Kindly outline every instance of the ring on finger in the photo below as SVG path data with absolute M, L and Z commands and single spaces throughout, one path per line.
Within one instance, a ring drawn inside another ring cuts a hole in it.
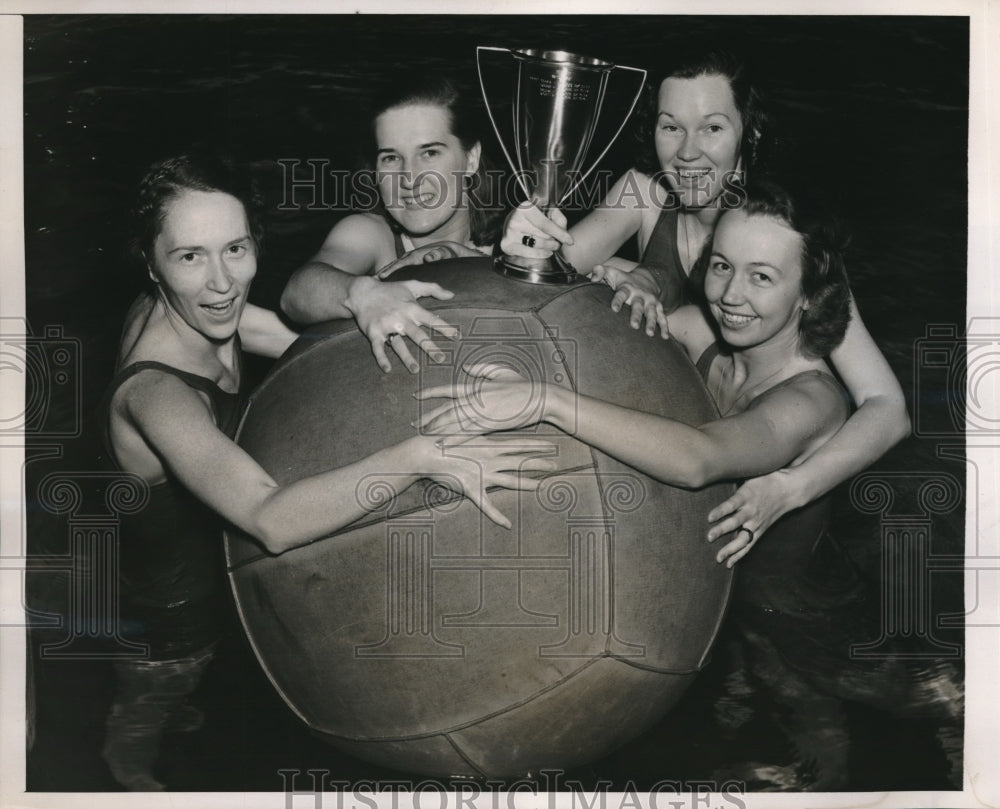
M 400 332 L 392 332 L 386 336 L 384 343 L 388 346 L 391 346 L 392 340 L 397 337 L 401 337 L 402 336 Z
M 532 248 L 536 245 L 536 238 L 528 234 L 524 234 L 522 237 L 522 244 L 527 247 Z
M 737 534 L 742 532 L 746 532 L 749 536 L 748 544 L 752 544 L 755 540 L 755 534 L 753 530 L 747 527 L 743 526 L 738 529 Z

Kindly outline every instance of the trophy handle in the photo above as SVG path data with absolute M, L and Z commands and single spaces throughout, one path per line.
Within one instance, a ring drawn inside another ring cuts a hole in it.
M 642 93 L 647 74 L 645 69 L 616 65 L 613 69 L 630 71 L 640 74 L 638 86 L 631 104 L 626 115 L 618 128 L 598 157 L 591 163 L 591 167 L 584 173 L 578 177 L 574 183 L 564 192 L 560 205 L 577 189 L 596 168 L 615 142 L 631 117 Z
M 514 170 L 518 181 L 527 198 L 531 196 L 530 190 L 525 183 L 520 171 L 518 171 L 516 163 L 507 149 L 503 137 L 494 117 L 484 84 L 481 57 L 482 51 L 490 51 L 511 54 L 511 49 L 492 46 L 477 46 L 476 53 L 476 59 L 477 75 L 483 100 L 489 119 L 502 151 L 508 163 Z

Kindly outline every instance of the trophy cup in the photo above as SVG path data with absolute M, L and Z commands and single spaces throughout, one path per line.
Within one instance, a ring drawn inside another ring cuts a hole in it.
M 637 103 L 647 72 L 568 52 L 533 49 L 514 50 L 480 45 L 477 49 L 477 66 L 481 91 L 493 127 L 505 156 L 529 199 L 534 198 L 540 209 L 546 212 L 561 205 L 594 169 L 620 134 Z M 516 73 L 513 91 L 513 156 L 497 123 L 483 77 L 482 54 L 487 51 L 506 53 L 515 59 Z M 601 115 L 611 72 L 617 69 L 639 73 L 638 86 L 627 112 L 611 139 L 587 170 L 582 170 Z M 494 268 L 503 275 L 534 283 L 566 284 L 575 282 L 579 277 L 570 263 L 558 252 L 551 257 L 536 259 L 502 254 L 495 259 Z

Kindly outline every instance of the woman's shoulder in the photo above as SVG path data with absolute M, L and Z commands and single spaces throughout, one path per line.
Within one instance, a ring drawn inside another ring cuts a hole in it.
M 335 266 L 342 270 L 356 274 L 363 274 L 381 266 L 396 256 L 394 233 L 384 217 L 377 213 L 363 212 L 350 214 L 337 222 L 329 232 L 315 259 Z
M 329 232 L 327 239 L 351 237 L 388 239 L 391 243 L 393 237 L 393 232 L 385 218 L 381 214 L 370 212 L 361 212 L 347 215 L 338 221 Z
M 191 425 L 191 416 L 197 412 L 213 413 L 209 389 L 211 381 L 161 362 L 149 360 L 139 360 L 125 367 L 117 374 L 108 391 L 108 411 L 112 419 L 120 418 L 140 428 L 154 424 L 162 426 L 173 420 L 173 415 L 179 415 L 178 424 Z
M 849 395 L 837 379 L 825 368 L 814 367 L 802 370 L 787 377 L 755 396 L 749 407 L 758 407 L 779 397 L 790 400 L 794 399 L 807 402 L 814 411 L 823 411 L 830 419 L 844 421 L 849 413 L 850 403 Z

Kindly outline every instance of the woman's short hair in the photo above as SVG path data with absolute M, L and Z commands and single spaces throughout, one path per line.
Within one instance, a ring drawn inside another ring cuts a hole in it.
M 635 165 L 639 170 L 654 176 L 662 171 L 655 152 L 654 134 L 658 116 L 659 93 L 662 82 L 669 78 L 690 79 L 702 76 L 721 76 L 728 81 L 742 125 L 740 151 L 743 167 L 750 173 L 758 167 L 764 155 L 768 122 L 760 92 L 750 77 L 745 63 L 732 52 L 724 49 L 711 49 L 699 50 L 692 48 L 690 55 L 681 55 L 672 64 L 652 74 L 644 89 L 644 98 L 637 110 L 634 126 L 636 149 Z
M 133 221 L 131 251 L 134 257 L 144 265 L 151 265 L 155 240 L 162 230 L 167 204 L 186 190 L 227 193 L 240 201 L 246 213 L 250 234 L 259 255 L 262 243 L 263 229 L 261 218 L 263 199 L 249 170 L 238 167 L 228 158 L 210 155 L 178 155 L 158 161 L 149 168 L 140 182 L 131 214 Z
M 375 153 L 374 128 L 376 119 L 383 113 L 394 108 L 420 104 L 441 107 L 449 114 L 451 132 L 467 152 L 482 140 L 482 133 L 489 131 L 484 119 L 481 102 L 471 93 L 467 92 L 455 78 L 439 71 L 401 71 L 373 99 L 371 108 L 369 142 L 364 161 L 369 170 L 373 170 L 372 157 Z M 469 178 L 466 189 L 469 205 L 471 238 L 475 245 L 487 245 L 498 241 L 506 211 L 500 198 L 496 173 L 490 170 L 490 162 L 485 154 L 481 154 L 478 170 Z M 395 231 L 402 230 L 393 218 L 386 214 L 380 198 L 376 208 L 384 214 L 391 228 Z
M 746 215 L 764 215 L 780 219 L 801 236 L 803 242 L 802 257 L 802 291 L 808 306 L 801 314 L 799 328 L 802 349 L 813 358 L 826 357 L 842 342 L 850 319 L 850 290 L 845 263 L 845 255 L 849 240 L 842 226 L 823 199 L 806 189 L 793 191 L 769 178 L 752 178 L 746 188 L 745 200 L 741 208 Z

